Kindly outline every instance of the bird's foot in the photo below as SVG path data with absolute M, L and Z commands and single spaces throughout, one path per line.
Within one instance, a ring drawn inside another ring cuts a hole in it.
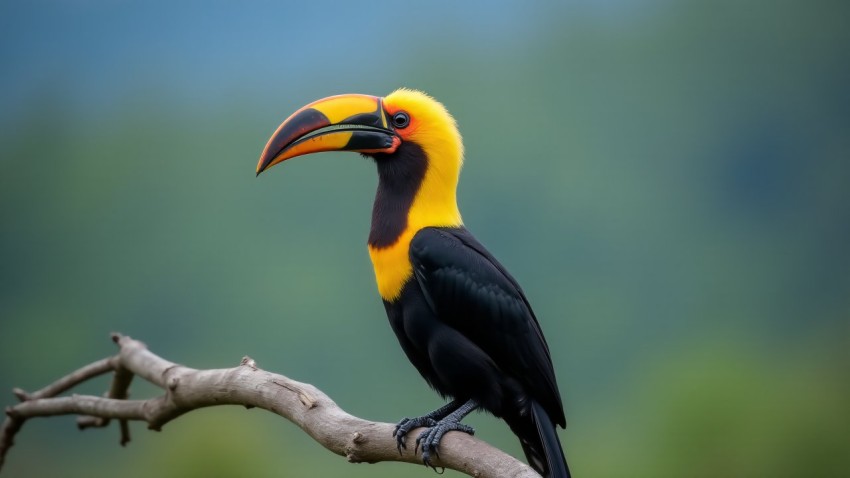
M 422 455 L 423 463 L 437 471 L 437 469 L 431 462 L 431 458 L 432 454 L 439 459 L 439 454 L 438 450 L 439 444 L 444 434 L 449 431 L 458 431 L 466 433 L 470 435 L 474 435 L 474 429 L 470 426 L 461 423 L 455 417 L 449 416 L 433 425 L 418 436 L 414 452 L 415 454 L 421 444 L 422 450 Z
M 437 421 L 429 415 L 413 418 L 403 418 L 396 426 L 393 433 L 397 443 L 397 447 L 400 455 L 402 454 L 402 448 L 406 449 L 405 437 L 413 429 L 425 426 L 427 427 L 431 427 L 437 424 Z
M 402 448 L 406 448 L 404 439 L 409 432 L 415 428 L 423 426 L 429 427 L 420 434 L 415 443 L 414 455 L 418 452 L 419 446 L 422 445 L 422 453 L 423 463 L 440 473 L 431 462 L 431 454 L 439 458 L 438 450 L 439 444 L 444 434 L 449 431 L 459 431 L 473 435 L 475 430 L 470 426 L 460 423 L 460 420 L 477 408 L 478 404 L 472 400 L 463 401 L 457 399 L 422 417 L 414 418 L 405 418 L 395 427 L 394 434 L 400 455 Z
M 406 449 L 405 437 L 412 430 L 419 427 L 434 427 L 438 422 L 454 412 L 465 406 L 465 402 L 459 400 L 455 400 L 423 416 L 415 418 L 404 418 L 395 427 L 393 434 L 396 440 L 399 453 L 402 454 L 402 448 Z

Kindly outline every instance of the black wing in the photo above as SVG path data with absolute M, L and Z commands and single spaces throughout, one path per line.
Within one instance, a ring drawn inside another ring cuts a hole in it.
M 531 397 L 541 404 L 556 424 L 565 426 L 565 419 L 548 348 L 536 318 L 520 287 L 506 269 L 464 228 L 424 228 L 415 235 L 410 246 L 410 256 L 415 276 L 431 307 L 440 320 L 457 330 L 489 355 L 504 372 L 521 383 Z

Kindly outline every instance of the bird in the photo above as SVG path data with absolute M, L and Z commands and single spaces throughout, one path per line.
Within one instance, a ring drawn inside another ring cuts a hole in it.
M 367 245 L 380 295 L 392 329 L 408 359 L 427 382 L 448 404 L 427 414 L 400 420 L 393 431 L 399 453 L 406 448 L 406 436 L 414 429 L 426 427 L 417 437 L 414 453 L 421 447 L 423 463 L 435 469 L 431 459 L 439 454 L 439 442 L 449 430 L 473 434 L 474 429 L 460 421 L 472 411 L 483 410 L 505 421 L 519 440 L 530 466 L 544 477 L 570 477 L 570 472 L 555 426 L 566 427 L 566 419 L 546 339 L 522 288 L 506 269 L 465 227 L 457 203 L 457 188 L 465 150 L 456 121 L 443 104 L 426 93 L 403 87 L 384 97 L 359 94 L 336 95 L 314 101 L 292 113 L 271 136 L 261 154 L 256 171 L 257 175 L 288 159 L 317 152 L 352 151 L 372 159 L 377 166 L 378 182 Z

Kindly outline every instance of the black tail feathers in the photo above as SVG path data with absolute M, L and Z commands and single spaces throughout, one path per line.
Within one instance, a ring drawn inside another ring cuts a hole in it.
M 508 422 L 512 430 L 519 438 L 524 452 L 530 466 L 545 478 L 571 478 L 570 472 L 556 431 L 555 426 L 542 406 L 531 399 L 529 406 L 529 413 L 523 416 L 515 417 Z

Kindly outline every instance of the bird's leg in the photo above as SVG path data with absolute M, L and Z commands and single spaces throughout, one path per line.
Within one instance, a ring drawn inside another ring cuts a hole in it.
M 449 431 L 460 431 L 471 435 L 474 434 L 474 429 L 470 426 L 460 423 L 460 420 L 480 406 L 475 401 L 469 400 L 424 431 L 417 437 L 415 452 L 421 444 L 423 453 L 422 456 L 424 465 L 437 469 L 430 463 L 431 453 L 438 456 L 438 446 L 444 434 Z
M 403 447 L 406 449 L 405 438 L 410 431 L 416 428 L 424 426 L 431 427 L 437 424 L 437 421 L 444 418 L 461 407 L 464 403 L 459 400 L 455 400 L 423 416 L 412 418 L 405 417 L 397 424 L 392 435 L 396 438 L 398 450 L 401 455 Z

